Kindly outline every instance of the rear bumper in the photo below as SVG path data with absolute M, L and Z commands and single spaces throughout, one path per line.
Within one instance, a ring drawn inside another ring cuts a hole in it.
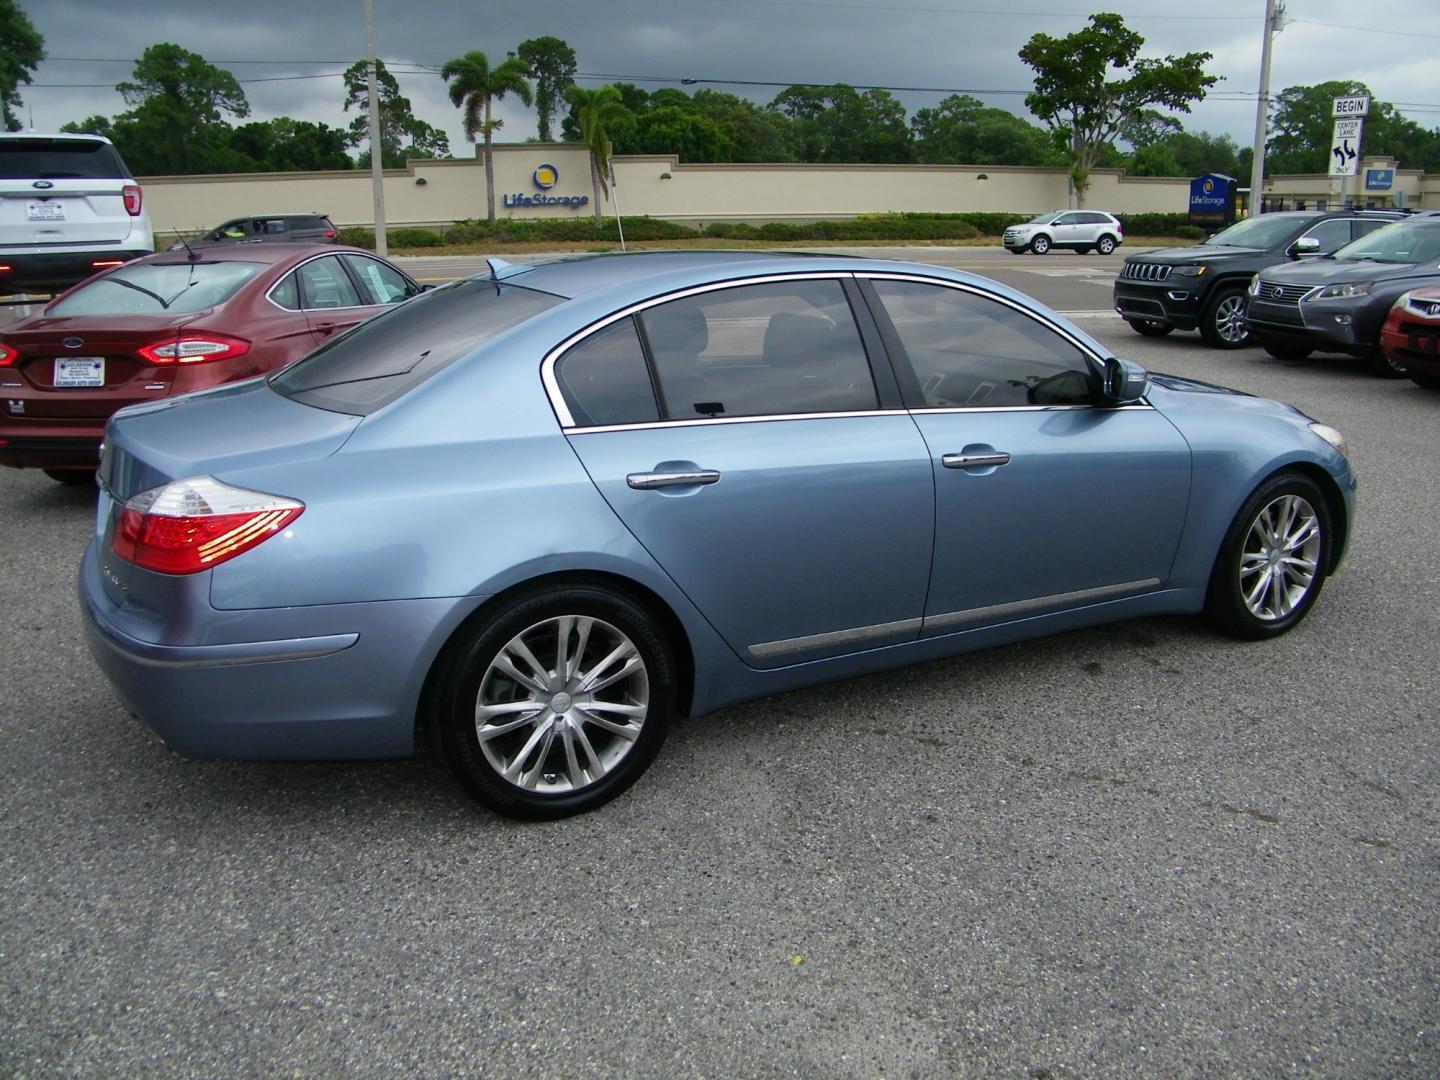
M 237 760 L 354 760 L 404 757 L 413 754 L 419 697 L 431 664 L 443 641 L 482 598 L 466 597 L 227 612 L 210 609 L 162 614 L 110 599 L 102 580 L 95 539 L 82 560 L 78 591 L 87 646 L 121 701 L 171 748 L 189 757 Z M 156 640 L 179 634 L 183 640 Z
M 93 264 L 97 261 L 127 261 L 152 254 L 152 250 L 126 247 L 117 249 L 94 248 L 83 250 L 7 254 L 0 250 L 0 264 L 10 267 L 10 271 L 0 271 L 0 294 L 51 293 L 62 291 L 100 271 Z

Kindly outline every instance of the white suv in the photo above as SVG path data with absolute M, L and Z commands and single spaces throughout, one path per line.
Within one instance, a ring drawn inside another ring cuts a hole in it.
M 1053 248 L 1069 248 L 1083 255 L 1093 249 L 1104 255 L 1110 255 L 1124 240 L 1123 226 L 1119 219 L 1109 213 L 1085 210 L 1067 210 L 1045 213 L 1027 223 L 1006 228 L 1002 240 L 1004 247 L 1014 254 L 1021 254 L 1028 250 L 1038 255 L 1045 255 Z
M 109 140 L 98 135 L 0 133 L 0 295 L 58 292 L 108 267 L 154 251 L 153 229 L 143 206 L 143 193 Z

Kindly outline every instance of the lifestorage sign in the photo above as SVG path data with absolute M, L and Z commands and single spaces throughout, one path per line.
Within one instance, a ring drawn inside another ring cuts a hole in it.
M 1235 221 L 1236 179 L 1222 174 L 1205 174 L 1190 181 L 1189 219 L 1192 224 L 1213 225 L 1228 225 Z
M 588 205 L 590 199 L 588 195 L 561 195 L 551 194 L 551 190 L 559 183 L 560 176 L 559 171 L 553 164 L 545 163 L 537 166 L 532 175 L 532 182 L 538 193 L 530 194 L 522 192 L 502 195 L 502 205 L 507 208 L 522 207 L 561 206 L 574 209 Z

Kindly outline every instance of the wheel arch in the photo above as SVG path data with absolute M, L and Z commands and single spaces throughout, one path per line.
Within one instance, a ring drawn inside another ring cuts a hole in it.
M 1296 472 L 1313 481 L 1323 494 L 1335 538 L 1330 546 L 1330 556 L 1326 574 L 1333 573 L 1338 567 L 1348 544 L 1350 525 L 1345 498 L 1335 478 L 1324 468 L 1311 462 L 1296 461 L 1277 469 L 1260 482 L 1267 482 L 1273 476 L 1286 472 Z
M 460 645 L 477 624 L 482 624 L 519 598 L 531 593 L 567 586 L 593 585 L 624 595 L 640 606 L 660 624 L 672 646 L 676 668 L 676 716 L 688 716 L 693 700 L 695 681 L 695 660 L 693 646 L 682 621 L 665 599 L 642 583 L 614 572 L 589 569 L 575 569 L 548 572 L 512 584 L 488 598 L 456 625 L 433 659 L 423 682 L 415 720 L 416 738 L 418 746 L 434 714 L 437 691 Z

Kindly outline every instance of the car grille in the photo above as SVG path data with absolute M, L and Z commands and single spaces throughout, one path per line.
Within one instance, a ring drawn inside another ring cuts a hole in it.
M 1262 280 L 1257 287 L 1256 297 L 1268 301 L 1286 303 L 1298 303 L 1300 299 L 1312 291 L 1314 285 L 1291 285 L 1268 282 Z
M 1166 281 L 1173 267 L 1165 264 L 1154 264 L 1126 261 L 1119 277 L 1132 280 L 1153 281 Z

